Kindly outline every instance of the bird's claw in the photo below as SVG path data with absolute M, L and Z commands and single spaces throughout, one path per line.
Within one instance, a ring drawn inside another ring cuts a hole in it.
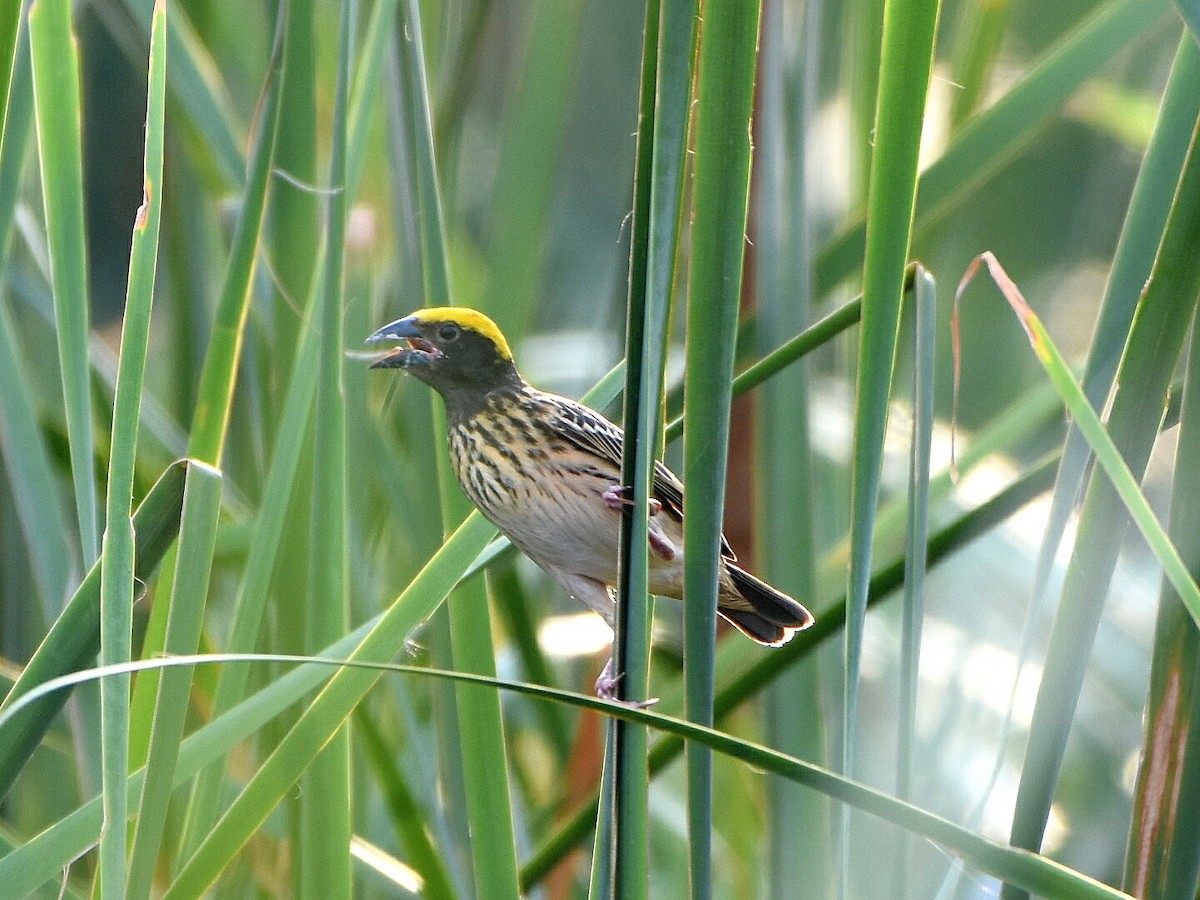
M 613 662 L 611 656 L 606 663 L 604 668 L 596 680 L 594 687 L 596 695 L 601 699 L 638 709 L 645 709 L 659 702 L 659 698 L 651 698 L 641 701 L 623 700 L 616 695 L 616 687 L 624 676 L 624 672 L 613 676 L 612 672 Z
M 607 507 L 611 510 L 619 510 L 623 507 L 634 505 L 634 500 L 629 496 L 632 492 L 632 486 L 612 485 L 603 492 L 602 497 Z M 654 498 L 648 498 L 648 510 L 650 516 L 655 516 L 661 511 L 662 505 L 660 501 Z

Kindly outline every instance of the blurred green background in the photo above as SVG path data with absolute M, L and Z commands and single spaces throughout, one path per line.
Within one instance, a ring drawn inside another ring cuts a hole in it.
M 930 530 L 951 526 L 1064 443 L 1065 419 L 1013 313 L 981 278 L 962 298 L 962 380 L 954 410 L 950 322 L 952 290 L 977 253 L 994 251 L 1073 365 L 1083 372 L 1122 229 L 1183 28 L 1168 4 L 944 0 L 922 136 L 922 182 L 910 251 L 938 280 L 933 474 L 946 479 L 952 414 L 960 453 L 979 442 L 989 449 L 955 484 L 933 488 Z M 644 7 L 627 0 L 449 0 L 419 4 L 452 299 L 491 314 L 511 341 L 523 374 L 537 386 L 579 398 L 622 357 Z M 419 157 L 402 124 L 412 99 L 401 43 L 412 38 L 395 3 L 352 3 L 350 167 L 343 309 L 347 625 L 356 626 L 389 606 L 443 541 L 436 466 L 444 444 L 424 385 L 366 369 L 362 338 L 426 302 Z M 739 360 L 748 362 L 859 294 L 865 208 L 882 3 L 764 0 Z M 136 464 L 134 505 L 187 446 L 216 308 L 244 195 L 279 10 L 276 3 L 170 3 L 162 227 Z M 1059 555 L 1045 596 L 1029 611 L 1050 496 L 1045 494 L 930 571 L 925 593 L 911 798 L 917 805 L 1006 843 L 1035 699 L 1072 541 Z M 221 469 L 225 483 L 199 649 L 226 650 L 280 435 L 289 383 L 318 359 L 295 354 L 304 311 L 326 270 L 318 249 L 328 224 L 342 4 L 294 2 L 280 119 Z M 2 338 L 11 345 L 0 426 L 0 648 L 6 680 L 16 679 L 92 561 L 78 538 L 25 30 L 19 36 L 0 170 L 6 229 Z M 726 528 L 741 559 L 785 583 L 808 577 L 818 621 L 845 591 L 857 330 L 852 328 L 807 357 L 800 396 L 738 402 L 734 410 Z M 103 501 L 131 231 L 141 194 L 150 5 L 142 0 L 88 0 L 72 8 L 80 58 L 93 477 Z M 1053 798 L 1044 852 L 1091 877 L 1122 884 L 1160 589 L 1155 560 L 1132 529 L 1122 548 Z M 423 896 L 483 896 L 472 863 L 452 689 L 427 679 L 386 676 L 350 719 L 349 765 L 353 831 L 424 878 Z M 782 833 L 775 784 L 735 759 L 716 758 L 715 896 L 833 897 L 839 833 L 829 804 L 804 791 L 803 833 Z M 510 695 L 502 698 L 518 861 L 526 864 L 597 785 L 603 732 L 595 716 Z M 608 651 L 603 627 L 526 560 L 507 553 L 488 569 L 498 674 L 587 692 Z M 71 701 L 0 806 L 0 842 L 16 848 L 100 791 L 99 691 L 87 685 Z M 270 653 L 315 652 L 306 598 L 322 522 L 313 523 L 313 483 L 323 476 L 306 426 L 277 551 L 265 561 L 270 587 L 254 648 Z M 1000 882 L 871 817 L 853 818 L 850 897 L 993 897 Z M 806 760 L 839 768 L 844 647 L 840 633 L 805 655 L 792 689 L 754 691 L 721 728 L 773 744 L 779 705 L 805 691 L 803 720 L 790 726 Z M 856 779 L 891 792 L 896 775 L 901 609 L 894 598 L 869 615 L 863 653 Z M 300 796 L 293 791 L 221 876 L 215 896 L 292 896 L 301 880 Z M 912 321 L 905 304 L 874 554 L 877 569 L 902 558 L 912 396 Z M 683 766 L 676 760 L 652 784 L 650 895 L 683 897 L 688 881 Z M 232 750 L 219 774 L 218 808 L 228 804 L 300 714 L 292 707 Z M 776 465 L 809 473 L 808 522 L 763 534 Z M 679 604 L 660 602 L 651 694 L 672 696 L 682 664 Z M 175 791 L 154 873 L 165 890 L 187 857 L 188 789 Z M 554 898 L 586 895 L 591 837 L 562 859 L 527 895 Z M 137 590 L 133 657 L 161 646 L 152 610 L 168 596 L 167 566 Z M 450 667 L 449 630 L 442 611 L 414 635 L 398 661 Z M 1166 430 L 1152 455 L 1144 488 L 1165 522 L 1172 483 L 1175 431 Z M 191 687 L 187 733 L 212 717 L 218 669 L 199 668 Z M 941 169 L 953 149 L 1021 88 L 1012 122 Z M 353 896 L 407 896 L 397 879 L 356 861 Z M 668 365 L 668 413 L 678 413 L 685 323 L 679 299 Z M 767 417 L 811 449 L 811 463 L 764 437 Z M 44 458 L 53 491 L 32 501 L 19 488 Z M 88 895 L 94 853 L 71 866 L 67 895 Z M 1075 74 L 1037 78 L 1067 47 L 1079 48 Z M 250 689 L 269 684 L 286 666 L 253 667 Z M 1036 112 L 1039 96 L 1070 82 L 1065 101 Z M 1102 17 L 1123 18 L 1111 37 L 1087 43 Z M 14 438 L 24 400 L 36 433 Z M 901 856 L 912 858 L 906 882 L 894 881 Z M 774 651 L 741 648 L 745 662 Z M 66 542 L 47 546 L 46 527 Z

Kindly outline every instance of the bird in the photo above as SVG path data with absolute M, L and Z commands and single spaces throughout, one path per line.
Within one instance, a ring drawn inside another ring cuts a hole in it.
M 624 431 L 600 413 L 579 402 L 532 387 L 519 373 L 507 340 L 491 318 L 469 307 L 428 307 L 391 322 L 367 337 L 366 343 L 394 342 L 398 345 L 371 361 L 371 369 L 400 369 L 433 388 L 445 401 L 449 457 L 462 490 L 481 514 L 568 593 L 614 626 L 621 508 L 631 503 L 631 491 L 621 483 Z M 751 640 L 768 647 L 780 647 L 815 620 L 803 604 L 736 565 L 736 556 L 722 535 L 718 582 L 718 613 Z M 654 595 L 684 599 L 683 483 L 664 463 L 656 460 L 648 505 L 649 589 Z M 600 697 L 614 698 L 611 659 L 595 685 Z

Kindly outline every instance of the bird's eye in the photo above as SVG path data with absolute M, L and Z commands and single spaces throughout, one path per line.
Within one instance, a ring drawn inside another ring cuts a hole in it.
M 440 340 L 444 342 L 451 342 L 457 339 L 460 333 L 460 328 L 457 324 L 448 322 L 439 326 L 437 334 Z

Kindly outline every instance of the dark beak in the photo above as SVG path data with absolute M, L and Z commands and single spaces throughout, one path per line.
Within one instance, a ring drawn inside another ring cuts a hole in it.
M 385 341 L 405 341 L 409 345 L 397 347 L 372 362 L 369 368 L 407 368 L 415 364 L 428 363 L 430 359 L 430 353 L 434 348 L 422 339 L 420 330 L 415 318 L 410 316 L 396 320 L 381 328 L 368 337 L 364 343 L 375 343 Z

